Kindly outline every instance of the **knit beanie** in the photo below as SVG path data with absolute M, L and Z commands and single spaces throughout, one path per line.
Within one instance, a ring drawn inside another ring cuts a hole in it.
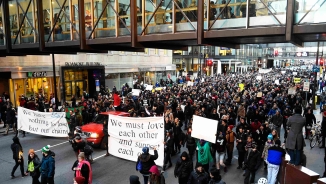
M 28 153 L 28 154 L 32 154 L 31 153 L 35 154 L 35 153 L 34 149 L 30 149 Z
M 48 153 L 50 150 L 50 145 L 46 145 L 48 146 L 44 146 L 42 149 L 42 153 Z
M 85 178 L 81 176 L 77 176 L 76 178 L 75 176 L 75 182 L 76 180 L 77 184 L 84 184 L 85 182 Z
M 233 125 L 229 125 L 228 128 L 230 128 L 231 131 L 234 127 Z
M 273 139 L 273 135 L 271 134 L 270 133 L 267 137 L 268 140 L 272 140 Z
M 143 147 L 142 150 L 142 152 L 146 154 L 149 153 L 149 148 L 147 147 Z

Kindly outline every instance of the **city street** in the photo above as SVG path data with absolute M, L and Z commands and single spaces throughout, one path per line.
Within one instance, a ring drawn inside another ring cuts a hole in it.
M 40 149 L 44 146 L 49 144 L 53 147 L 50 149 L 56 153 L 55 161 L 55 184 L 66 184 L 73 183 L 73 172 L 71 168 L 76 159 L 70 143 L 65 138 L 55 138 L 40 136 L 27 133 L 25 138 L 20 137 L 24 152 L 25 163 L 27 162 L 27 153 L 30 148 L 35 149 L 38 156 L 42 159 Z M 139 175 L 142 183 L 143 181 L 141 175 L 135 169 L 136 165 L 134 162 L 128 161 L 113 156 L 105 157 L 104 158 L 105 150 L 95 149 L 93 154 L 94 162 L 92 165 L 93 171 L 93 184 L 129 184 L 129 175 Z M 12 132 L 7 136 L 0 136 L 0 148 L 1 152 L 0 157 L 0 179 L 1 183 L 10 184 L 20 184 L 31 183 L 31 177 L 29 176 L 21 178 L 19 167 L 15 174 L 16 178 L 10 180 L 10 173 L 14 165 L 14 161 L 12 158 L 12 152 L 10 148 L 12 141 L 13 134 Z M 309 145 L 309 141 L 306 140 L 305 154 L 307 155 L 307 167 L 320 174 L 324 173 L 324 163 L 323 159 L 324 155 L 324 150 L 317 147 L 310 149 Z M 237 151 L 235 148 L 234 155 L 231 166 L 229 166 L 227 173 L 221 172 L 223 180 L 227 183 L 238 184 L 244 183 L 243 182 L 242 170 L 237 170 Z M 164 174 L 166 179 L 166 184 L 177 184 L 177 180 L 173 174 L 174 167 L 178 156 L 173 156 L 173 167 L 168 169 Z M 267 173 L 262 167 L 256 172 L 256 183 L 260 177 L 266 177 Z M 319 114 L 315 114 L 318 120 L 322 120 Z M 283 142 L 283 128 L 282 130 L 281 138 Z M 0 132 L 5 129 L 0 128 Z M 25 168 L 27 168 L 27 164 L 25 164 Z

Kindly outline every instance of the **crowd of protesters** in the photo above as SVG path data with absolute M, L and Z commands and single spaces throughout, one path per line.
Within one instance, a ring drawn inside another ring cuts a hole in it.
M 133 117 L 164 116 L 165 131 L 164 150 L 164 165 L 161 172 L 173 167 L 171 157 L 176 156 L 180 158 L 174 168 L 174 174 L 179 183 L 201 184 L 212 183 L 223 183 L 220 173 L 221 167 L 225 173 L 231 165 L 236 164 L 238 169 L 244 169 L 244 183 L 255 183 L 255 172 L 263 165 L 268 171 L 268 182 L 274 184 L 278 179 L 279 169 L 282 158 L 285 154 L 284 145 L 291 158 L 290 163 L 294 165 L 306 165 L 303 149 L 305 145 L 302 129 L 304 126 L 308 134 L 307 127 L 317 122 L 309 102 L 312 95 L 310 90 L 307 94 L 303 91 L 303 82 L 294 84 L 294 76 L 291 71 L 282 72 L 278 70 L 274 70 L 268 73 L 258 73 L 258 71 L 252 71 L 245 74 L 235 74 L 217 75 L 210 77 L 197 78 L 190 82 L 188 77 L 179 78 L 174 82 L 170 80 L 157 82 L 153 90 L 145 90 L 147 87 L 137 82 L 133 85 L 133 89 L 141 89 L 140 94 L 132 95 L 132 88 L 127 84 L 123 85 L 121 89 L 113 88 L 112 92 L 102 87 L 100 93 L 92 98 L 85 92 L 80 98 L 73 96 L 70 102 L 64 103 L 60 109 L 55 107 L 53 97 L 49 99 L 51 111 L 59 111 L 66 112 L 66 107 L 82 107 L 81 110 L 71 111 L 69 121 L 72 128 L 92 121 L 99 113 L 112 110 L 128 112 Z M 216 139 L 214 143 L 192 137 L 192 124 L 194 115 L 215 120 L 219 122 L 216 132 Z M 149 155 L 148 148 L 144 147 L 143 154 L 139 159 L 143 164 L 143 168 L 139 171 L 143 174 L 145 183 L 163 183 L 162 174 L 155 166 L 154 160 L 157 159 L 157 155 Z M 20 105 L 33 110 L 45 111 L 43 95 L 39 95 L 36 99 L 32 97 L 27 100 L 24 96 Z M 238 162 L 233 161 L 233 149 L 238 150 Z M 302 77 L 313 81 L 310 75 L 302 74 L 307 76 Z M 282 126 L 285 131 L 283 136 L 280 135 Z M 129 181 L 134 181 L 138 177 L 132 176 Z M 187 151 L 181 151 L 181 147 L 186 147 Z M 5 101 L 1 104 L 7 103 L 10 107 L 9 101 Z

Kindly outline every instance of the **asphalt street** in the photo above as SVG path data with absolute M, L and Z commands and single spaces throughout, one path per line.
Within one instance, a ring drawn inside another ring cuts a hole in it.
M 55 161 L 55 184 L 66 184 L 73 183 L 73 172 L 71 168 L 76 159 L 74 153 L 70 144 L 66 138 L 55 138 L 42 136 L 31 134 L 27 134 L 24 138 L 20 135 L 20 139 L 24 150 L 25 163 L 26 163 L 28 150 L 32 148 L 36 150 L 37 155 L 41 158 L 41 148 L 46 145 L 50 145 L 53 147 L 50 149 L 56 153 Z M 104 158 L 105 150 L 95 149 L 93 154 L 94 162 L 92 165 L 93 173 L 93 184 L 129 184 L 129 175 L 138 175 L 143 182 L 141 174 L 135 170 L 136 163 L 118 158 L 113 156 L 105 157 Z M 31 177 L 29 176 L 22 178 L 21 177 L 19 169 L 17 169 L 15 174 L 16 178 L 12 179 L 10 177 L 11 170 L 14 165 L 14 161 L 12 158 L 12 152 L 10 146 L 14 135 L 12 131 L 7 137 L 0 134 L 0 183 L 9 184 L 25 184 L 32 183 Z M 312 170 L 320 174 L 324 173 L 324 163 L 323 159 L 324 155 L 324 150 L 317 147 L 310 149 L 309 145 L 309 141 L 306 140 L 307 147 L 305 147 L 304 151 L 307 156 L 307 167 Z M 234 148 L 234 158 L 231 165 L 228 168 L 228 173 L 221 172 L 224 181 L 229 184 L 242 184 L 244 179 L 242 170 L 236 169 L 237 165 L 237 150 Z M 179 155 L 172 157 L 173 167 L 168 169 L 164 174 L 167 184 L 177 184 L 177 180 L 173 174 L 174 167 Z M 255 181 L 257 182 L 259 178 L 266 177 L 267 173 L 262 167 L 257 171 Z M 317 119 L 321 120 L 321 116 L 315 111 Z M 4 130 L 0 124 L 0 132 Z M 283 130 L 282 128 L 281 138 L 283 139 Z M 25 164 L 25 170 L 27 168 L 27 164 Z

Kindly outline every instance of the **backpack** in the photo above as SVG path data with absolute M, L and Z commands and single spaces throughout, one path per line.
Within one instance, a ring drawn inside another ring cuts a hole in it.
M 89 155 L 93 153 L 93 149 L 90 145 L 86 145 L 84 148 L 84 151 L 85 155 Z
M 139 171 L 143 170 L 142 169 L 142 163 L 139 159 L 136 167 L 136 169 Z

